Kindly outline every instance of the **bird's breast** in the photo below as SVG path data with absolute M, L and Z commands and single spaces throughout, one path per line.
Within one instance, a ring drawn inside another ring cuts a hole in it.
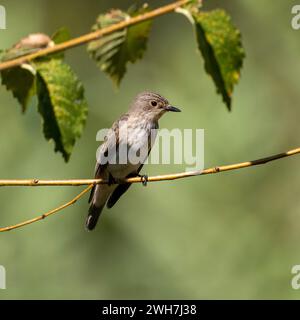
M 134 118 L 133 120 L 128 120 L 126 124 L 120 128 L 119 135 L 119 142 L 124 144 L 128 144 L 132 148 L 137 150 L 142 147 L 147 145 L 150 149 L 152 147 L 151 143 L 153 144 L 157 134 L 157 126 L 153 123 L 144 119 L 138 119 Z M 124 134 L 122 133 L 124 128 Z
M 119 137 L 116 164 L 110 164 L 108 169 L 114 177 L 124 178 L 129 174 L 133 172 L 138 172 L 140 167 L 144 163 L 148 156 L 150 150 L 155 140 L 157 134 L 156 125 L 148 121 L 144 121 L 139 118 L 139 121 L 135 120 L 129 121 L 131 120 L 126 121 L 125 125 L 119 126 Z M 124 159 L 126 159 L 126 163 L 124 163 Z

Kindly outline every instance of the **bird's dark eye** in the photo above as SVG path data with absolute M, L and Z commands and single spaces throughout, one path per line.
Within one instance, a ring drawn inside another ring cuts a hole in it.
M 151 105 L 154 107 L 157 106 L 157 102 L 155 101 L 151 101 Z

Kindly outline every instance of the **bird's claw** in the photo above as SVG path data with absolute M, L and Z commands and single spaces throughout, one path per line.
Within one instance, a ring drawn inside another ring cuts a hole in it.
M 145 188 L 147 186 L 148 180 L 148 175 L 141 175 L 140 177 L 141 177 L 142 184 Z

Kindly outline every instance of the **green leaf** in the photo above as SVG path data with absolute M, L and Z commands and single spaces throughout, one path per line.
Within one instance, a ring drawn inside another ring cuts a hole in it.
M 238 83 L 240 76 L 240 70 L 242 66 L 245 53 L 241 43 L 241 38 L 240 31 L 232 25 L 230 16 L 223 10 L 218 9 L 207 12 L 203 12 L 191 9 L 187 14 L 188 17 L 193 20 L 195 26 L 198 45 L 200 51 L 204 59 L 205 69 L 212 77 L 217 88 L 217 92 L 221 94 L 225 103 L 229 110 L 231 109 L 232 96 L 234 85 Z
M 63 27 L 59 29 L 52 35 L 51 40 L 52 40 L 54 44 L 59 44 L 67 41 L 70 40 L 71 36 L 69 31 L 67 28 Z M 65 53 L 66 52 L 63 51 L 59 52 L 52 54 L 49 56 L 47 57 L 54 58 L 63 59 L 65 55 Z
M 1 71 L 2 83 L 6 88 L 8 90 L 12 91 L 13 96 L 18 100 L 22 107 L 22 111 L 25 112 L 29 103 L 31 98 L 35 95 L 35 70 L 31 66 L 27 64 L 23 64 L 22 66 L 14 68 Z
M 127 62 L 133 63 L 142 58 L 145 51 L 152 23 L 153 21 L 149 20 L 129 27 L 120 31 L 115 32 L 90 43 L 88 46 L 88 51 L 90 55 L 96 62 L 100 69 L 109 75 L 115 84 L 118 86 L 126 71 Z M 144 6 L 138 9 L 132 7 L 127 13 L 120 10 L 113 10 L 106 14 L 100 15 L 92 29 L 94 31 L 125 20 L 148 11 L 148 7 Z
M 62 27 L 56 31 L 52 36 L 51 38 L 54 43 L 57 44 L 70 40 L 71 36 L 69 31 L 66 27 Z
M 44 134 L 47 140 L 53 139 L 55 143 L 55 151 L 61 152 L 65 160 L 68 161 L 74 145 L 77 138 L 81 136 L 86 121 L 87 113 L 87 104 L 84 95 L 84 90 L 82 84 L 78 79 L 69 66 L 58 59 L 51 59 L 53 60 L 36 62 L 35 64 L 37 72 L 37 81 L 38 109 L 43 119 L 43 126 Z
M 10 60 L 15 59 L 22 56 L 36 52 L 39 49 L 35 48 L 13 48 L 6 50 L 2 53 L 1 57 L 1 61 L 6 61 Z

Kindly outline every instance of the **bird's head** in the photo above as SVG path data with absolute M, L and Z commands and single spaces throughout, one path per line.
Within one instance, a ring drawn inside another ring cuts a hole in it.
M 148 118 L 148 117 L 154 120 L 158 120 L 164 113 L 169 112 L 181 112 L 181 110 L 169 104 L 168 100 L 156 93 L 146 91 L 141 93 L 136 96 L 130 108 L 130 112 L 139 113 L 144 116 Z

